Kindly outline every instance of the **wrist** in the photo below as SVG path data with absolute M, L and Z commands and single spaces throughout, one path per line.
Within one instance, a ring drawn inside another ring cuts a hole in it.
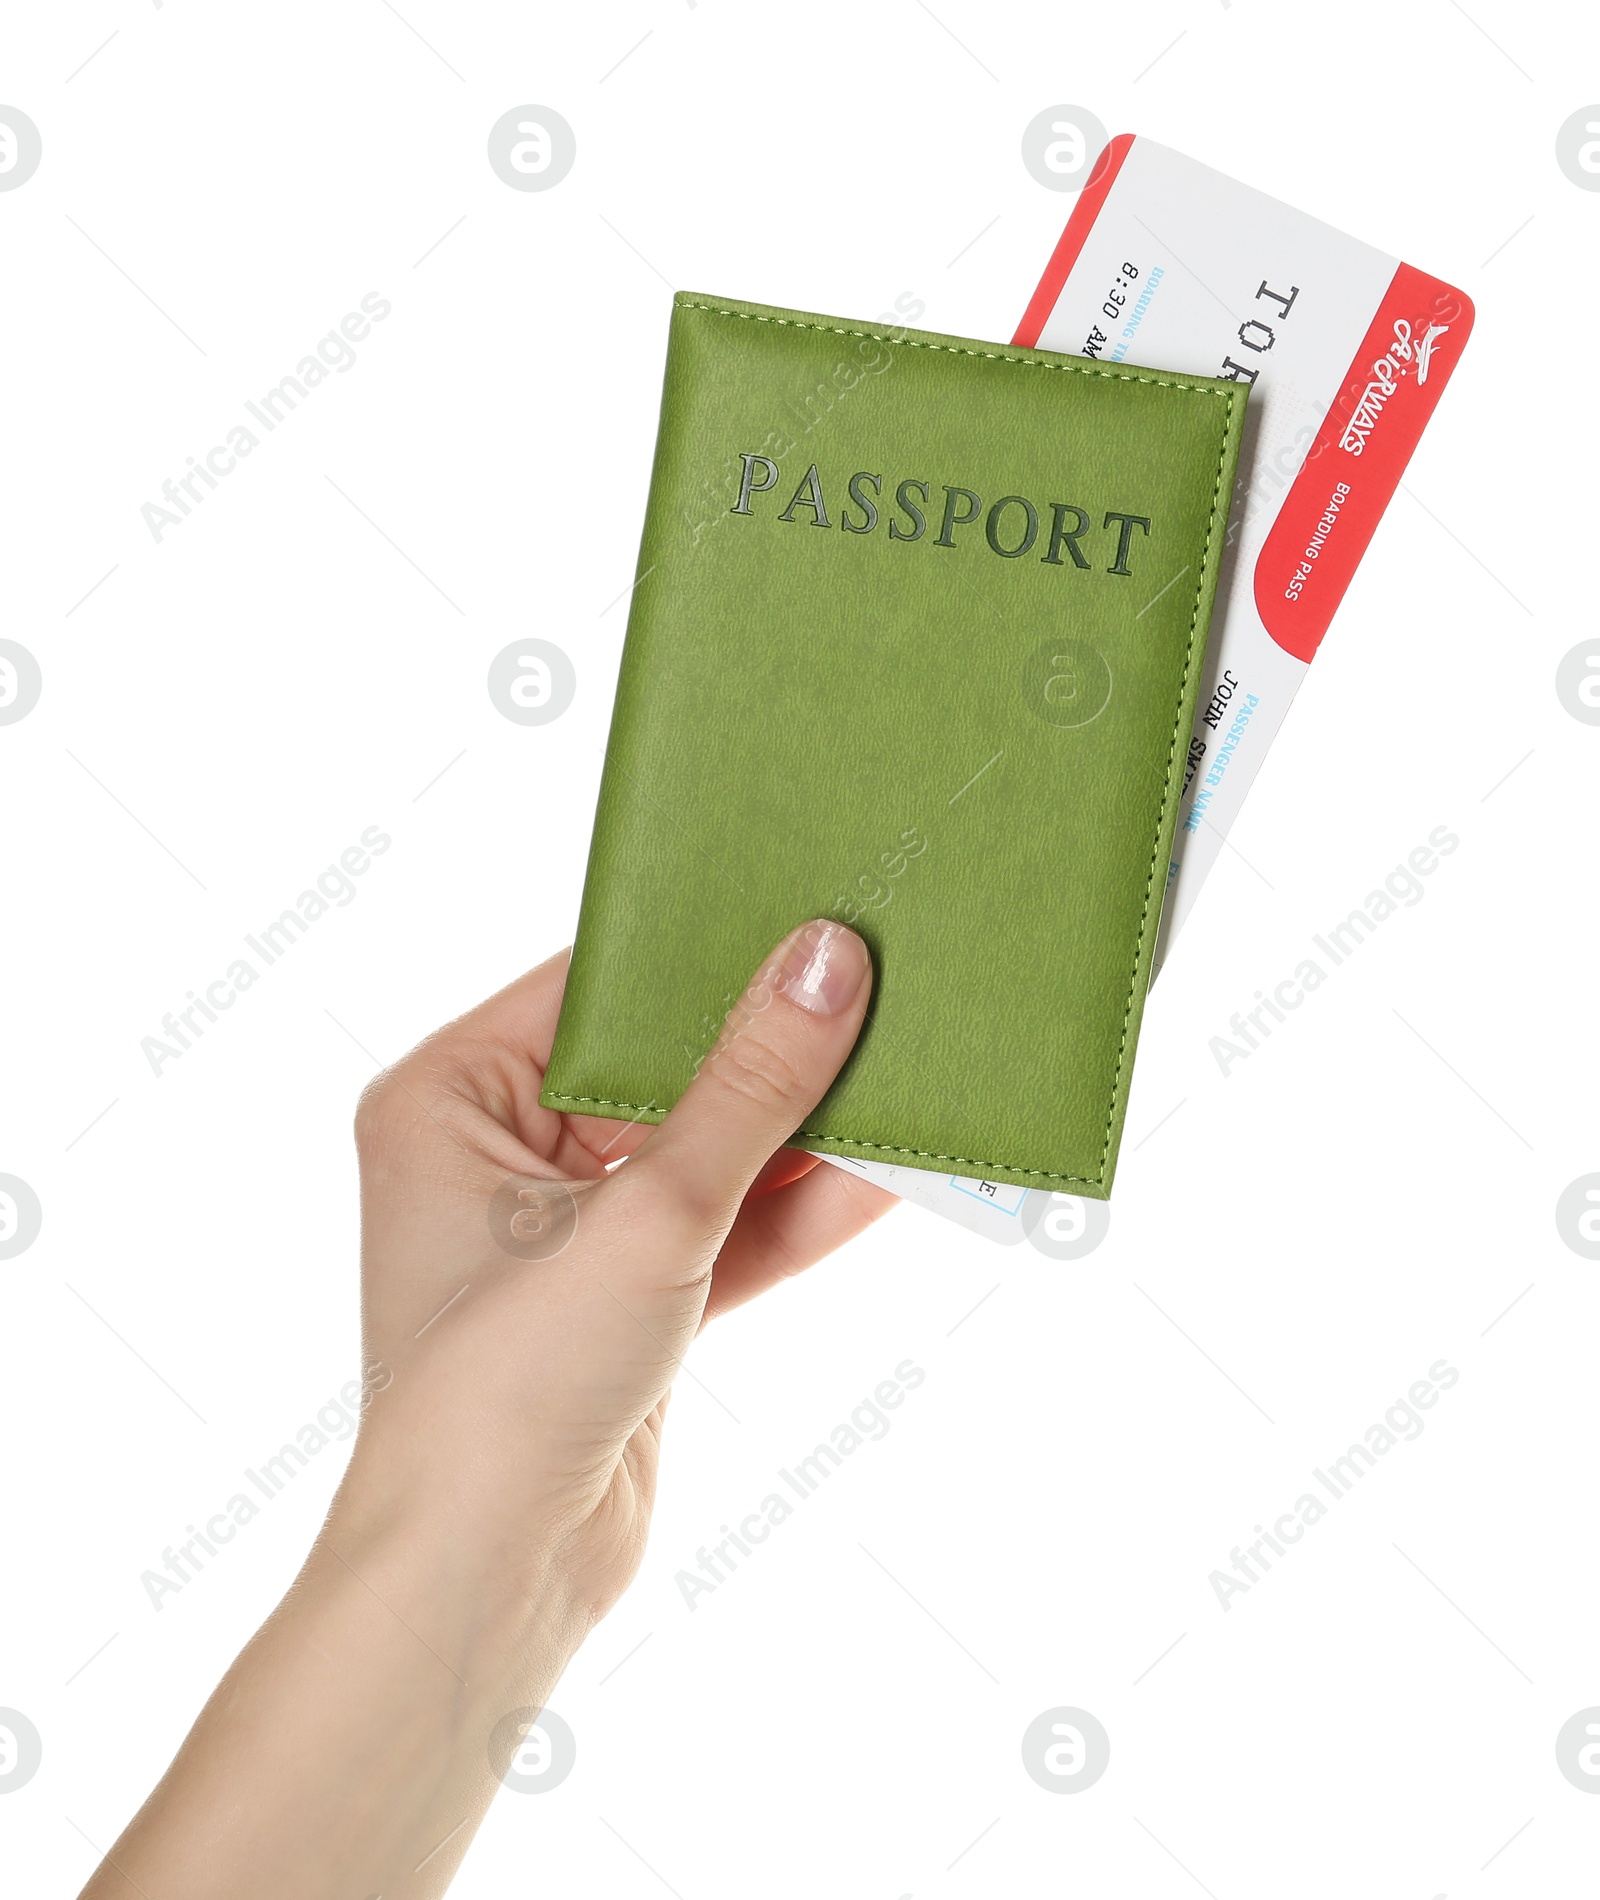
M 362 1460 L 359 1447 L 311 1555 L 330 1587 L 352 1578 L 415 1632 L 461 1679 L 486 1686 L 503 1680 L 523 1701 L 542 1702 L 598 1615 L 562 1549 L 564 1541 L 556 1527 L 522 1520 L 490 1501 L 475 1500 L 468 1486 L 432 1486 L 423 1472 L 411 1484 L 389 1482 L 378 1461 Z

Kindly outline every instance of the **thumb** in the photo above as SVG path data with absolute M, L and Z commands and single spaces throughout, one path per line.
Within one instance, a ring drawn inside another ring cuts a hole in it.
M 774 949 L 729 1014 L 722 1033 L 675 1107 L 621 1172 L 634 1175 L 635 1190 L 648 1189 L 724 1234 L 761 1166 L 799 1128 L 838 1073 L 859 1035 L 871 991 L 872 969 L 866 946 L 854 932 L 832 921 L 816 920 L 795 930 Z

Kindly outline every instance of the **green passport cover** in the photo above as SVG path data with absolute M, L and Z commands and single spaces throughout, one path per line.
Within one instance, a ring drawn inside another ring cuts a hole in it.
M 877 977 L 870 1017 L 847 1067 L 793 1141 L 807 1149 L 1104 1198 L 1111 1188 L 1232 489 L 1247 393 L 1236 384 L 684 293 L 674 298 L 654 470 L 570 974 L 541 1101 L 559 1109 L 655 1123 L 673 1106 L 765 952 L 796 923 L 821 915 L 851 924 L 869 944 Z

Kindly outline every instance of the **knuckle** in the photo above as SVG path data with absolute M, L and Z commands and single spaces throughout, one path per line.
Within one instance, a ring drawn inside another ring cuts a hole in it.
M 384 1077 L 380 1075 L 363 1088 L 356 1104 L 353 1119 L 354 1135 L 357 1147 L 364 1150 L 372 1145 L 379 1135 L 381 1125 L 387 1118 Z
M 801 1091 L 801 1077 L 792 1059 L 770 1042 L 749 1032 L 728 1037 L 713 1053 L 709 1064 L 720 1086 L 758 1108 L 769 1109 L 794 1103 Z
M 767 1263 L 782 1281 L 797 1277 L 809 1267 L 811 1260 L 799 1250 L 790 1237 L 780 1228 L 775 1228 L 766 1242 L 764 1251 Z
M 358 1152 L 367 1153 L 395 1139 L 408 1121 L 409 1103 L 396 1069 L 391 1068 L 381 1072 L 368 1083 L 359 1096 L 354 1113 L 354 1136 Z

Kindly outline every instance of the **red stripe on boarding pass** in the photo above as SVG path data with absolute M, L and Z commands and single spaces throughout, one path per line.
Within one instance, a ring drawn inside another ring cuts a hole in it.
M 1260 619 L 1277 645 L 1306 663 L 1311 661 L 1392 497 L 1474 325 L 1473 305 L 1463 292 L 1403 263 L 1397 270 L 1318 435 L 1264 543 L 1254 571 L 1254 595 Z
M 1012 339 L 1013 346 L 1035 348 L 1041 334 L 1136 135 L 1129 133 L 1113 137 L 1095 160 L 1087 182 L 1081 190 L 1067 224 Z

